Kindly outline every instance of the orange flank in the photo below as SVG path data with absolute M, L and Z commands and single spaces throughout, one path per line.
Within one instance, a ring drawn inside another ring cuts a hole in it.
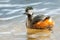
M 52 27 L 54 26 L 54 22 L 50 19 L 45 19 L 47 20 L 37 22 L 37 23 L 33 25 L 33 28 L 45 28 L 49 26 Z

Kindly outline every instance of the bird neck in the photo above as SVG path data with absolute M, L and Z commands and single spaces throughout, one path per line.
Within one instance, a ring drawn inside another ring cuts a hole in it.
M 31 22 L 32 20 L 32 15 L 28 14 L 27 16 L 29 21 Z

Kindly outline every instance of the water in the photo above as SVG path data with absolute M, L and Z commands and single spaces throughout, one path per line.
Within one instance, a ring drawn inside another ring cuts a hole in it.
M 26 40 L 26 28 L 25 27 L 26 15 L 23 14 L 26 7 L 28 6 L 32 6 L 34 9 L 34 13 L 35 11 L 34 15 L 41 14 L 50 15 L 53 19 L 55 22 L 54 31 L 53 29 L 54 33 L 52 34 L 53 36 L 52 37 L 53 39 L 58 40 L 60 40 L 59 36 L 60 38 L 60 31 L 59 33 L 60 29 L 60 24 L 59 26 L 60 22 L 59 24 L 60 17 L 59 19 L 60 15 L 60 0 L 0 0 L 0 40 Z M 38 11 L 37 12 L 37 10 L 38 10 Z M 53 38 L 53 37 L 54 37 L 55 38 Z

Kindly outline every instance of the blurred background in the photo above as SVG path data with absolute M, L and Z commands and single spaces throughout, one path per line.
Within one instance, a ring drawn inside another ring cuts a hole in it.
M 54 31 L 53 35 L 55 38 L 53 39 L 60 40 L 59 36 L 60 38 L 60 24 L 59 26 L 60 22 L 60 0 L 0 0 L 0 40 L 26 40 L 26 25 L 25 27 L 26 19 L 27 18 L 26 15 L 22 14 L 26 11 L 24 11 L 27 6 L 32 6 L 34 9 L 34 15 L 41 14 L 50 15 L 53 19 L 55 22 L 54 30 L 52 31 Z

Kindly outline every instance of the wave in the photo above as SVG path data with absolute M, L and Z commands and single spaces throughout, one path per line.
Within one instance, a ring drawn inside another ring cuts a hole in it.
M 43 2 L 38 2 L 36 3 L 25 4 L 0 4 L 0 7 L 17 7 L 15 6 L 23 7 L 27 6 L 38 5 L 42 3 Z
M 55 15 L 59 15 L 60 13 L 60 8 L 55 9 L 51 10 L 44 15 L 50 15 L 54 16 Z
M 12 10 L 9 12 L 5 14 L 7 15 L 12 14 L 19 11 L 23 10 L 25 9 L 17 9 L 16 10 Z
M 0 18 L 0 20 L 10 20 L 21 16 L 23 15 L 16 15 L 16 16 L 5 18 Z
M 2 13 L 0 13 L 0 16 L 4 14 Z
M 7 15 L 14 14 L 16 12 L 20 11 L 20 13 L 24 13 L 25 12 L 24 9 L 15 9 L 17 10 L 12 10 L 9 12 L 5 14 Z M 42 12 L 48 10 L 48 8 L 43 8 L 41 9 L 35 9 L 32 11 L 37 12 L 41 12 L 42 10 Z M 38 10 L 39 11 L 37 11 L 37 10 Z
M 0 0 L 0 2 L 9 2 L 11 0 Z
M 35 9 L 32 11 L 36 12 L 46 11 L 50 8 L 44 8 L 40 9 Z M 37 11 L 37 10 L 38 10 L 39 11 Z
M 51 10 L 44 15 L 52 15 L 53 16 L 60 13 L 59 11 L 60 11 L 59 7 L 58 9 L 55 9 Z M 9 20 L 19 17 L 24 15 L 16 15 L 16 16 L 5 18 L 0 18 L 0 20 Z M 34 12 L 47 11 L 48 8 L 44 8 L 42 9 L 38 9 L 38 11 L 35 9 Z M 18 11 L 21 9 L 17 10 L 16 10 L 10 13 L 15 13 L 13 12 Z M 21 13 L 25 12 L 23 11 L 21 12 L 19 13 Z

